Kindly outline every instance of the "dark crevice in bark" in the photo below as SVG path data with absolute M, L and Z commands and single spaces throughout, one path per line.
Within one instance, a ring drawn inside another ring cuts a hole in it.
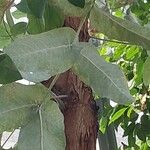
M 65 132 L 66 138 L 66 150 L 96 150 L 96 141 L 98 128 L 97 117 L 97 109 L 96 104 L 94 100 L 91 88 L 86 85 L 70 70 L 66 72 L 61 74 L 58 79 L 52 90 L 56 95 L 67 95 L 67 98 L 60 99 L 64 102 L 65 107 L 62 111 L 62 112 L 64 116 Z M 64 26 L 70 27 L 77 31 L 80 23 L 80 18 L 76 18 L 68 17 L 65 21 Z M 87 42 L 89 40 L 88 27 L 88 22 L 86 21 L 83 26 L 82 28 L 79 36 L 79 40 L 83 42 Z M 49 87 L 49 86 L 51 82 L 52 78 L 50 80 L 42 82 L 45 86 Z

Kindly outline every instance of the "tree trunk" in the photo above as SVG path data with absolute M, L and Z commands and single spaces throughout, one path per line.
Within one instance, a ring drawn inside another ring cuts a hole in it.
M 86 85 L 70 70 L 66 72 L 61 74 L 52 90 L 57 95 L 67 95 L 67 98 L 63 98 L 62 100 L 64 104 L 64 108 L 62 112 L 64 116 L 65 131 L 66 139 L 66 150 L 96 150 L 96 143 L 98 127 L 97 119 L 97 109 L 96 104 L 93 97 L 91 88 Z M 70 27 L 77 31 L 80 23 L 80 18 L 72 18 L 70 17 L 65 20 L 64 26 Z M 80 33 L 79 38 L 80 41 L 88 42 L 89 38 L 88 29 L 88 22 L 86 21 L 83 26 Z M 50 82 L 46 81 L 42 83 L 48 87 Z

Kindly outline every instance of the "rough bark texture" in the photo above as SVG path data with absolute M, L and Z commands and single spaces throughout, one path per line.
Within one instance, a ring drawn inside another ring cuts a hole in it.
M 97 121 L 97 109 L 95 101 L 94 101 L 91 88 L 87 86 L 70 70 L 66 72 L 61 74 L 52 90 L 56 95 L 67 95 L 67 98 L 63 98 L 62 100 L 65 106 L 63 110 L 62 110 L 64 117 L 65 130 L 66 140 L 66 150 L 96 150 L 96 142 L 98 126 Z M 68 26 L 72 28 L 73 28 L 76 32 L 78 28 L 80 23 L 80 19 L 78 18 L 72 18 L 70 17 L 65 20 L 64 26 Z M 79 36 L 80 41 L 82 41 L 86 42 L 89 40 L 88 27 L 88 22 L 85 22 Z M 50 83 L 49 81 L 46 81 L 42 83 L 48 87 Z

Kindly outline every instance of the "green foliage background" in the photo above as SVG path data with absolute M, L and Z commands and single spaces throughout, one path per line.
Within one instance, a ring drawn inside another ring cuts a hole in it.
M 128 145 L 122 144 L 123 150 L 132 149 L 137 149 L 146 150 L 150 149 L 150 130 L 149 126 L 150 120 L 150 35 L 150 0 L 95 0 L 26 0 L 22 0 L 19 4 L 8 7 L 11 1 L 0 0 L 0 84 L 3 84 L 0 88 L 0 133 L 21 127 L 21 131 L 16 149 L 21 150 L 25 150 L 27 143 L 31 142 L 27 150 L 46 150 L 50 149 L 57 150 L 65 149 L 65 141 L 63 119 L 64 119 L 57 104 L 51 100 L 56 98 L 50 89 L 45 88 L 39 83 L 42 81 L 66 71 L 71 68 L 79 77 L 83 81 L 92 88 L 95 95 L 95 99 L 100 98 L 105 98 L 117 102 L 117 106 L 113 107 L 108 103 L 104 103 L 104 110 L 100 119 L 100 131 L 105 134 L 108 126 L 113 124 L 116 130 L 120 125 L 124 130 L 124 136 L 128 136 Z M 71 29 L 62 27 L 66 16 L 74 16 L 81 17 L 83 22 L 87 17 L 90 21 L 91 27 L 95 29 L 96 33 L 91 33 L 91 38 L 97 46 L 96 47 L 89 43 L 82 43 L 78 41 L 78 33 Z M 34 82 L 34 86 L 25 86 L 14 82 L 21 79 L 25 79 Z M 28 22 L 22 21 L 15 23 L 14 19 L 22 18 L 27 16 Z M 17 10 L 12 13 L 9 9 L 14 6 Z M 51 139 L 50 143 L 47 139 Z

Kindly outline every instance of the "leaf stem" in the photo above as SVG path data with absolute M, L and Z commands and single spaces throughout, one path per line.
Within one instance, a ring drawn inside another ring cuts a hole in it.
M 111 42 L 122 44 L 131 45 L 133 45 L 127 42 L 119 41 L 107 39 L 100 38 L 92 36 L 89 37 L 95 39 L 102 41 Z
M 44 150 L 44 146 L 43 141 L 44 143 L 43 134 L 43 124 L 42 117 L 42 113 L 41 109 L 42 109 L 40 105 L 39 113 L 40 121 L 40 125 L 41 139 L 41 150 Z

